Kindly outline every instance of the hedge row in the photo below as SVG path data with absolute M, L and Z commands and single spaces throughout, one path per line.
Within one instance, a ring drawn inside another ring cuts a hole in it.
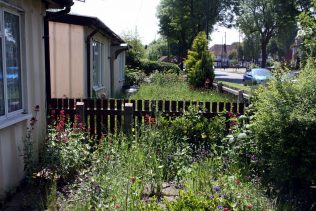
M 146 75 L 148 75 L 156 71 L 161 72 L 166 72 L 179 73 L 180 71 L 180 70 L 179 66 L 173 63 L 162 62 L 146 60 L 141 60 L 140 63 L 140 69 L 142 69 Z

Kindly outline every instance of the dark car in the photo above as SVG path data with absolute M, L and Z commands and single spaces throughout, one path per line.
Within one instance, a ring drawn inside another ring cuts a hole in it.
M 243 84 L 246 85 L 251 85 L 260 84 L 268 80 L 268 79 L 273 77 L 272 73 L 267 69 L 265 68 L 254 68 L 252 69 L 247 69 L 243 76 Z

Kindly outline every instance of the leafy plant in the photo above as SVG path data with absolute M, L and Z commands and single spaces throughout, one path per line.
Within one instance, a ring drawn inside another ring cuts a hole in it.
M 56 121 L 51 124 L 48 129 L 49 133 L 42 153 L 41 164 L 44 168 L 54 174 L 58 177 L 64 180 L 71 179 L 77 174 L 79 170 L 85 167 L 89 163 L 90 159 L 90 155 L 91 145 L 90 140 L 85 131 L 84 126 L 79 115 L 75 115 L 75 121 L 72 125 L 68 120 L 68 119 L 65 115 L 64 110 L 61 110 L 59 115 Z M 55 112 L 53 109 L 52 113 L 51 120 Z
M 313 166 L 316 162 L 316 145 L 315 141 L 316 127 L 316 109 L 315 105 L 316 99 L 315 95 L 316 89 L 316 74 L 315 63 L 310 62 L 301 72 L 295 83 L 287 79 L 281 80 L 275 80 L 270 83 L 268 87 L 261 87 L 262 90 L 258 92 L 255 104 L 256 112 L 254 124 L 254 132 L 256 135 L 259 154 L 258 156 L 262 163 L 262 174 L 264 184 L 273 188 L 283 200 L 289 200 L 295 204 L 301 206 L 300 209 L 308 209 L 315 200 L 315 194 L 309 187 L 315 185 L 316 171 Z

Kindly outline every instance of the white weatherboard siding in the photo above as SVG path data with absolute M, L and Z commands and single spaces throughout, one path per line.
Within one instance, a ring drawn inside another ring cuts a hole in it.
M 0 7 L 1 7 L 20 14 L 21 36 L 21 50 L 22 84 L 24 109 L 26 114 L 19 113 L 13 117 L 0 120 L 0 198 L 4 197 L 6 192 L 11 191 L 16 187 L 24 176 L 23 149 L 23 141 L 28 123 L 35 105 L 40 105 L 40 111 L 37 116 L 38 120 L 32 135 L 34 143 L 34 155 L 38 153 L 40 143 L 44 140 L 46 124 L 45 105 L 46 94 L 45 93 L 45 76 L 44 53 L 44 42 L 43 37 L 44 33 L 43 26 L 44 4 L 38 0 L 16 0 L 4 1 L 0 0 Z

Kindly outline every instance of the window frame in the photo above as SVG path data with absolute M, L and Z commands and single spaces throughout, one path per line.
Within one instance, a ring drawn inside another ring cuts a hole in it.
M 3 80 L 4 104 L 4 114 L 0 116 L 0 125 L 3 120 L 11 119 L 19 115 L 27 113 L 25 111 L 25 97 L 25 89 L 24 91 L 25 85 L 25 77 L 24 72 L 25 70 L 23 62 L 23 52 L 22 54 L 23 48 L 23 44 L 22 39 L 24 35 L 22 27 L 23 23 L 22 22 L 22 16 L 20 12 L 19 14 L 19 11 L 5 7 L 0 4 L 0 35 L 2 47 L 1 52 L 2 60 L 3 76 Z M 8 98 L 7 75 L 7 68 L 5 39 L 4 24 L 4 16 L 5 12 L 18 17 L 19 25 L 19 51 L 20 59 L 19 63 L 20 67 L 20 75 L 19 75 L 21 79 L 20 81 L 21 91 L 21 109 L 19 109 L 15 111 L 9 112 Z
M 102 89 L 105 87 L 104 74 L 105 74 L 104 72 L 105 66 L 103 58 L 105 55 L 105 47 L 104 43 L 97 39 L 92 39 L 92 76 L 92 86 L 93 90 L 97 91 L 98 90 Z M 98 85 L 95 85 L 94 76 L 94 72 L 95 68 L 94 63 L 95 54 L 94 45 L 96 43 L 100 44 L 100 52 L 101 54 L 99 58 L 100 58 L 100 70 L 98 71 L 97 72 L 98 81 L 97 82 Z

